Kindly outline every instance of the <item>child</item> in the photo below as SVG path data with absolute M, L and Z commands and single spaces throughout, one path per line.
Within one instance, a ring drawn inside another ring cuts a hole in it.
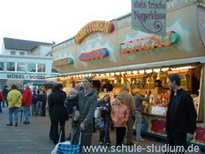
M 109 130 L 111 117 L 110 119 L 111 106 L 110 103 L 110 98 L 109 94 L 106 94 L 103 98 L 103 99 L 97 102 L 97 106 L 101 111 L 101 118 L 102 116 L 104 123 L 104 127 L 98 132 L 100 132 L 99 145 L 103 145 L 105 140 L 106 142 L 106 146 L 110 146 L 110 137 Z
M 119 146 L 121 146 L 125 136 L 126 132 L 126 127 L 125 127 L 128 120 L 129 115 L 129 111 L 127 106 L 123 104 L 121 97 L 117 96 L 117 98 L 115 98 L 115 102 L 113 106 L 112 105 L 111 113 L 111 117 L 114 124 L 114 125 L 116 132 L 116 147 Z
M 67 109 L 68 115 L 70 118 L 74 118 L 73 119 L 74 124 L 77 124 L 78 119 L 80 115 L 80 113 L 78 109 L 78 102 L 77 91 L 74 89 L 72 88 L 69 90 L 68 97 L 65 101 L 65 105 Z

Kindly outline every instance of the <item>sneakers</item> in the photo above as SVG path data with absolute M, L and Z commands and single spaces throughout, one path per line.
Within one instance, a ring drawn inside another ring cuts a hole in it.
M 104 143 L 103 142 L 99 142 L 99 145 L 104 145 Z
M 23 121 L 25 122 L 22 123 L 26 124 L 30 124 L 30 122 Z
M 140 139 L 135 139 L 138 141 L 144 141 L 144 139 L 142 138 Z

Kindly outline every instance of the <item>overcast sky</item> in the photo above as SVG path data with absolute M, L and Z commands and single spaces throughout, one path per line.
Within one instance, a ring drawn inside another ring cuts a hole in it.
M 54 42 L 59 43 L 68 39 L 72 37 L 86 24 L 91 21 L 96 20 L 104 20 L 108 21 L 119 17 L 131 12 L 131 0 L 0 0 L 0 45 L 2 46 L 3 37 L 7 37 L 12 38 L 28 40 L 46 42 L 50 43 Z

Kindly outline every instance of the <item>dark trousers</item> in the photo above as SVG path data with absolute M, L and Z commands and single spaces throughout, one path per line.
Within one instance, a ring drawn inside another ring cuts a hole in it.
M 109 122 L 105 121 L 104 124 L 104 128 L 102 129 L 100 129 L 100 137 L 99 142 L 104 142 L 105 140 L 106 143 L 110 143 L 110 139 L 109 128 Z
M 44 102 L 42 102 L 42 109 L 41 116 L 46 116 L 46 103 Z
M 116 133 L 116 146 L 121 146 L 123 142 L 126 132 L 126 127 L 115 127 Z
M 52 121 L 51 124 L 50 131 L 50 135 L 49 133 L 50 139 L 54 142 L 52 143 L 57 144 L 59 139 L 61 133 L 61 140 L 59 141 L 64 142 L 65 140 L 65 121 L 59 121 L 55 122 L 57 121 Z M 60 125 L 60 132 L 59 129 L 59 123 Z
M 182 133 L 168 132 L 167 137 L 167 141 L 169 145 L 169 148 L 173 149 L 175 148 L 176 150 L 176 146 L 183 146 L 185 150 L 186 146 L 186 133 Z M 183 152 L 174 152 L 177 153 L 185 153 Z M 166 153 L 170 153 L 172 152 L 168 152 Z

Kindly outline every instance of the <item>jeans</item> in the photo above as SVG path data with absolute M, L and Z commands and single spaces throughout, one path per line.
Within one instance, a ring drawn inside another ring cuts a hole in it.
M 32 107 L 32 116 L 36 115 L 35 116 L 38 114 L 37 113 L 37 104 L 33 104 Z
M 25 122 L 29 122 L 29 119 L 30 107 L 23 107 L 23 111 L 25 120 Z
M 104 142 L 104 139 L 106 143 L 110 143 L 110 139 L 109 128 L 110 125 L 108 121 L 105 121 L 104 124 L 104 128 L 102 129 L 100 129 L 100 137 L 99 142 Z
M 9 122 L 12 123 L 13 123 L 13 113 L 14 115 L 14 119 L 15 123 L 18 123 L 18 107 L 12 107 L 14 108 L 9 108 Z
M 142 116 L 140 111 L 137 111 L 136 116 L 136 140 L 138 140 L 142 139 L 141 134 L 142 120 Z

